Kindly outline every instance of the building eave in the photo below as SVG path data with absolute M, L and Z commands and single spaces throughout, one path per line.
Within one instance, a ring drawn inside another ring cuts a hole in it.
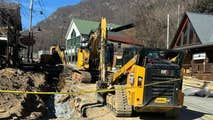
M 68 39 L 69 34 L 72 26 L 74 22 L 73 21 L 72 19 L 71 21 L 66 34 L 65 37 L 65 39 Z

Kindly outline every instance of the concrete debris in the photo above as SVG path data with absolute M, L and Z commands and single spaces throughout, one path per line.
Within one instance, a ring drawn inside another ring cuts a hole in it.
M 197 88 L 186 88 L 184 89 L 183 90 L 184 95 L 189 96 L 193 96 L 194 95 L 199 91 L 201 90 Z
M 184 95 L 189 96 L 193 96 L 208 97 L 213 97 L 213 92 L 208 90 L 209 89 L 205 89 L 193 88 L 187 88 L 183 89 L 183 91 Z
M 71 118 L 72 114 L 71 113 L 71 105 L 70 107 L 68 99 L 64 99 L 63 98 L 65 97 L 62 95 L 55 95 L 54 100 L 55 98 L 55 104 L 54 102 L 55 110 L 55 114 L 57 118 L 65 118 L 67 119 Z M 64 100 L 60 100 L 62 99 L 63 99 Z M 67 98 L 69 98 L 68 96 Z M 67 101 L 64 101 L 65 100 Z
M 211 81 L 200 80 L 194 77 L 186 76 L 184 76 L 183 85 L 187 86 L 187 88 L 183 89 L 184 94 L 188 96 L 192 96 L 194 95 L 204 97 L 213 97 L 213 82 Z
M 54 98 L 54 106 L 56 118 L 67 119 L 82 119 L 81 112 L 81 106 L 86 103 L 96 102 L 96 99 L 93 94 L 91 97 L 91 94 L 79 95 L 75 94 L 77 95 L 55 95 Z M 66 65 L 64 70 L 60 75 L 60 83 L 62 87 L 61 86 L 60 92 L 76 92 L 95 89 L 94 85 L 92 85 L 92 89 L 90 84 L 84 84 L 80 79 L 76 79 L 78 78 L 77 74 L 71 74 L 73 73 L 72 70 L 74 69 L 71 69 L 67 66 Z M 91 101 L 92 100 L 94 101 Z

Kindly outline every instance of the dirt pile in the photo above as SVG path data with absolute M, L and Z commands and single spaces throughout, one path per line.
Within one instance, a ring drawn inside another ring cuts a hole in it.
M 39 95 L 34 95 L 18 94 L 0 93 L 0 119 L 18 119 L 22 118 L 29 119 L 38 119 L 43 116 L 43 115 L 46 111 L 46 108 L 44 102 Z M 40 73 L 26 72 L 24 72 L 18 69 L 6 68 L 8 69 L 4 69 L 0 70 L 0 90 L 11 90 L 32 91 L 41 91 L 46 88 L 45 87 L 45 75 Z

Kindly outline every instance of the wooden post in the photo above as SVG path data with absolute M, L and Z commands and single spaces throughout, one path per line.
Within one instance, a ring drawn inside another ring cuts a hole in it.
M 181 46 L 183 46 L 184 36 L 184 32 L 182 30 L 181 35 Z
M 206 59 L 204 59 L 203 64 L 203 73 L 205 73 L 206 69 L 205 71 L 206 65 L 205 67 L 206 63 Z
M 186 44 L 189 45 L 190 33 L 190 23 L 188 21 L 187 26 L 187 40 Z

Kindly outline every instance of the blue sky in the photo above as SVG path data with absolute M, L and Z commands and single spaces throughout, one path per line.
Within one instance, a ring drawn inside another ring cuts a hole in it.
M 60 7 L 70 5 L 74 5 L 80 2 L 80 0 L 34 0 L 34 4 L 33 17 L 33 25 L 35 25 L 39 22 L 43 20 L 50 15 Z M 30 0 L 10 0 L 14 2 L 20 1 L 21 7 L 21 11 L 22 23 L 23 29 L 28 29 L 29 27 L 29 17 L 30 13 L 29 10 Z M 44 12 L 43 13 L 43 15 L 42 15 L 40 11 Z

